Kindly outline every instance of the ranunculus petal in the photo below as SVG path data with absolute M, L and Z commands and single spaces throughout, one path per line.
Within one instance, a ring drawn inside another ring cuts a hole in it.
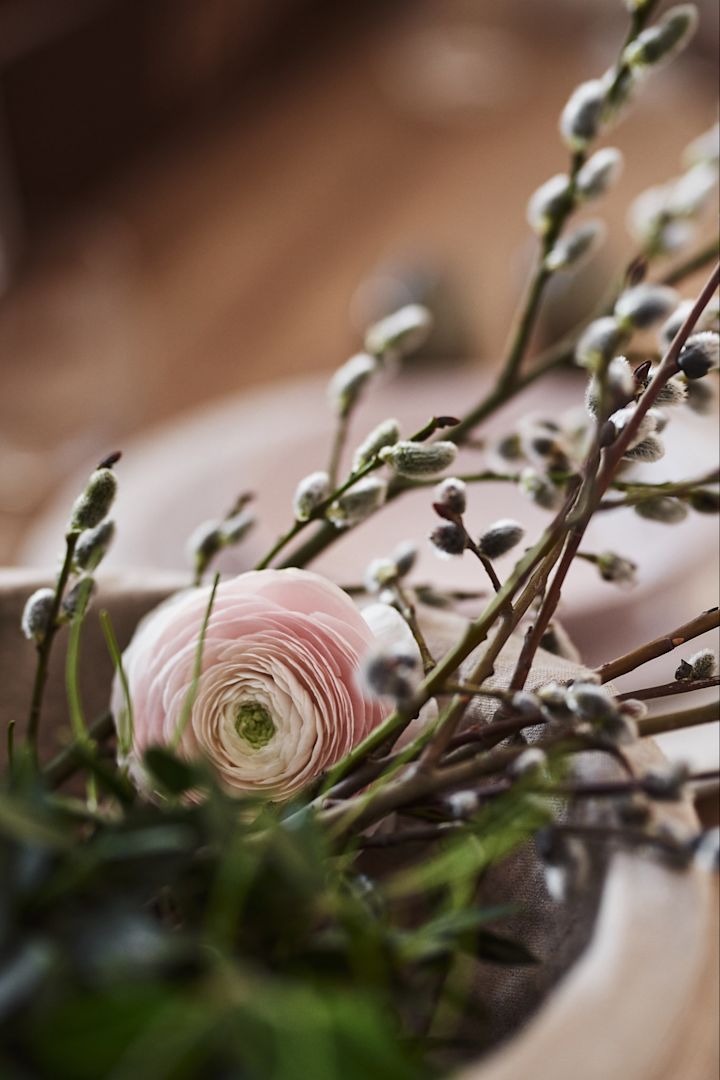
M 347 595 L 328 580 L 303 570 L 266 570 L 243 574 L 218 586 L 204 644 L 201 675 L 188 723 L 179 735 L 177 751 L 188 758 L 206 757 L 228 792 L 264 792 L 274 799 L 286 799 L 339 759 L 386 717 L 389 704 L 363 698 L 356 676 L 363 657 L 375 643 L 373 632 Z M 134 777 L 142 778 L 141 757 L 148 746 L 170 744 L 175 740 L 192 681 L 199 636 L 209 601 L 209 587 L 180 592 L 144 619 L 122 658 L 133 704 L 134 730 L 128 764 Z M 121 685 L 116 677 L 111 702 L 114 717 L 119 717 L 124 706 Z

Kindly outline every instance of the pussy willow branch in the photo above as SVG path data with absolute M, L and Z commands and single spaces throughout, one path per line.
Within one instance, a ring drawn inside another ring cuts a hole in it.
M 720 717 L 720 703 L 713 701 L 713 702 L 680 712 L 676 712 L 646 717 L 638 722 L 638 728 L 641 735 L 645 737 L 683 729 L 717 721 Z
M 519 373 L 513 385 L 501 389 L 497 383 L 488 395 L 468 412 L 455 427 L 444 433 L 443 437 L 460 445 L 465 444 L 476 427 L 482 423 L 524 390 L 546 375 L 572 361 L 577 341 L 590 320 L 586 319 L 574 330 L 539 355 L 531 370 Z M 331 522 L 322 521 L 313 534 L 280 563 L 282 567 L 305 567 L 325 550 L 342 534 Z M 677 283 L 689 274 L 709 263 L 715 252 L 704 251 L 676 267 L 673 272 L 673 282 Z M 389 485 L 387 501 L 391 502 L 405 492 L 423 485 L 419 482 L 396 478 Z M 266 565 L 303 530 L 294 527 L 262 563 Z M 590 318 L 611 312 L 623 283 L 616 287 L 608 301 L 602 303 Z M 467 482 L 500 479 L 495 475 L 467 477 Z
M 597 509 L 601 510 L 616 509 L 635 505 L 646 499 L 651 499 L 661 495 L 675 496 L 688 494 L 699 488 L 720 482 L 720 470 L 716 467 L 699 477 L 682 481 L 653 483 L 613 481 L 612 487 L 625 493 L 624 498 L 613 500 L 602 500 Z
M 494 595 L 484 612 L 467 627 L 460 641 L 441 658 L 434 669 L 423 681 L 411 700 L 395 709 L 388 718 L 355 747 L 328 773 L 327 786 L 331 787 L 369 755 L 387 743 L 388 739 L 398 736 L 419 713 L 424 704 L 437 694 L 467 656 L 485 640 L 496 619 L 516 593 L 526 582 L 544 556 L 554 548 L 557 542 L 557 533 L 562 523 L 562 510 L 536 543 L 530 548 L 516 566 L 499 593 Z
M 256 570 L 265 569 L 288 544 L 311 524 L 324 518 L 332 504 L 362 479 L 383 467 L 384 462 L 376 455 L 361 468 L 352 470 L 344 481 L 323 501 L 316 506 L 307 519 L 295 521 L 286 533 L 282 534 L 267 554 L 255 566 Z M 423 442 L 439 429 L 452 424 L 454 418 L 440 417 L 432 417 L 430 421 L 409 438 L 413 442 Z M 343 531 L 326 520 L 323 524 L 330 529 L 333 537 Z M 292 560 L 283 563 L 282 567 L 303 565 Z
M 669 683 L 636 689 L 636 690 L 618 695 L 617 700 L 621 702 L 629 700 L 651 700 L 694 692 L 700 690 L 712 688 L 720 685 L 720 677 L 715 676 L 710 678 L 693 680 L 676 680 Z
M 64 593 L 72 570 L 75 550 L 80 533 L 72 530 L 65 537 L 66 546 L 64 559 L 56 581 L 53 599 L 48 618 L 47 627 L 37 648 L 37 661 L 27 726 L 27 741 L 33 760 L 37 763 L 38 753 L 37 742 L 44 695 L 48 677 L 50 657 L 54 640 L 60 626 L 58 618 Z M 11 760 L 13 740 L 12 733 L 14 725 L 12 721 L 8 733 L 8 745 Z
M 533 628 L 524 643 L 511 685 L 518 690 L 524 686 L 533 658 L 558 606 L 565 579 L 577 553 L 588 525 L 603 496 L 613 480 L 624 455 L 636 434 L 643 419 L 670 378 L 679 370 L 677 362 L 681 350 L 700 316 L 712 297 L 720 279 L 720 267 L 716 266 L 687 317 L 673 339 L 654 377 L 640 398 L 627 424 L 611 446 L 601 455 L 601 437 L 605 410 L 600 407 L 595 441 L 584 468 L 583 483 L 579 491 L 577 504 L 568 515 L 568 532 L 566 546 Z
M 692 640 L 700 635 L 720 627 L 720 608 L 717 607 L 704 612 L 673 630 L 634 649 L 613 660 L 607 662 L 596 669 L 595 673 L 599 676 L 601 683 L 606 683 L 636 669 L 652 660 L 668 653 Z

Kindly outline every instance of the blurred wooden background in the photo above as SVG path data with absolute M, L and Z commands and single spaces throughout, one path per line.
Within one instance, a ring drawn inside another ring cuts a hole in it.
M 529 249 L 523 208 L 529 194 L 544 178 L 565 167 L 566 156 L 556 135 L 556 116 L 573 84 L 607 67 L 625 30 L 620 0 L 590 0 L 586 3 L 464 0 L 335 4 L 318 0 L 204 0 L 203 5 L 184 0 L 0 0 L 0 563 L 14 561 L 25 529 L 64 475 L 93 454 L 102 455 L 138 431 L 212 397 L 288 374 L 330 368 L 356 347 L 361 318 L 373 307 L 374 288 L 357 286 L 376 271 L 400 293 L 408 281 L 432 294 L 446 331 L 436 347 L 464 358 L 495 356 L 501 348 Z M 706 21 L 693 53 L 660 75 L 616 137 L 627 156 L 626 174 L 607 205 L 612 230 L 603 263 L 609 273 L 632 253 L 622 222 L 627 197 L 678 171 L 682 146 L 715 120 L 715 4 L 705 4 Z M 582 281 L 560 306 L 569 322 L 587 301 Z

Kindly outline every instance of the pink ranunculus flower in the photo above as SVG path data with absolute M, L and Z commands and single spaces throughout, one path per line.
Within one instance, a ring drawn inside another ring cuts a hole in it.
M 375 642 L 373 632 L 343 590 L 312 572 L 290 569 L 249 572 L 219 584 L 205 639 L 201 675 L 190 715 L 179 736 L 175 750 L 187 759 L 206 758 L 222 784 L 231 793 L 264 793 L 275 800 L 285 800 L 338 760 L 382 721 L 389 711 L 388 703 L 365 698 L 357 682 L 358 665 Z M 199 636 L 209 599 L 209 587 L 180 593 L 144 618 L 123 658 L 134 713 L 133 737 L 126 757 L 133 777 L 145 787 L 141 755 L 152 745 L 173 746 L 191 681 Z M 112 692 L 111 708 L 120 733 L 126 727 L 124 697 L 117 677 Z

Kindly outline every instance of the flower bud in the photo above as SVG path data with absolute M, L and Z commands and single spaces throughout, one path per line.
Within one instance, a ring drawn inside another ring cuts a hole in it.
M 689 495 L 688 500 L 692 509 L 699 513 L 716 514 L 720 512 L 720 490 L 705 488 L 701 488 L 694 491 Z
M 686 388 L 687 396 L 686 401 L 689 408 L 698 415 L 702 416 L 706 416 L 712 412 L 714 405 L 715 398 L 712 387 L 708 383 L 703 381 L 695 380 L 688 383 Z
M 720 359 L 720 336 L 713 332 L 705 331 L 691 335 L 680 352 L 678 359 L 678 366 L 687 379 L 693 381 L 704 377 L 709 371 L 717 366 Z
M 699 651 L 689 658 L 688 663 L 692 670 L 692 678 L 695 680 L 701 680 L 713 678 L 717 674 L 718 666 L 716 656 L 712 649 L 706 648 Z
M 195 528 L 188 539 L 186 546 L 186 550 L 189 560 L 194 563 L 205 565 L 220 551 L 223 545 L 222 534 L 222 522 L 212 519 L 202 523 Z
M 677 302 L 677 295 L 674 290 L 666 286 L 654 285 L 642 283 L 622 293 L 615 306 L 615 314 L 622 324 L 629 329 L 647 329 L 668 315 Z
M 597 556 L 597 566 L 603 580 L 617 584 L 631 586 L 636 584 L 636 578 L 637 564 L 610 551 L 606 551 Z
M 607 90 L 605 83 L 600 78 L 581 83 L 572 93 L 562 112 L 559 126 L 562 137 L 571 149 L 582 150 L 599 135 Z
M 585 847 L 577 837 L 564 835 L 552 829 L 544 829 L 536 834 L 535 841 L 536 850 L 543 863 L 545 886 L 550 897 L 558 903 L 565 901 L 582 888 L 587 879 L 589 868 L 589 860 Z
M 556 174 L 540 186 L 529 199 L 527 207 L 527 220 L 534 232 L 541 236 L 545 235 L 561 218 L 568 208 L 570 195 L 570 180 L 566 174 Z
M 623 63 L 633 68 L 643 68 L 657 65 L 670 59 L 686 46 L 696 29 L 698 21 L 697 8 L 692 4 L 682 4 L 668 10 L 658 22 L 640 33 L 623 51 Z
M 370 593 L 378 593 L 398 579 L 398 570 L 394 561 L 389 558 L 376 558 L 369 563 L 366 569 L 364 577 L 365 590 Z
M 72 511 L 69 526 L 70 531 L 83 531 L 87 529 L 91 529 L 100 524 L 107 515 L 115 498 L 117 487 L 117 479 L 111 468 L 101 467 L 92 473 L 84 491 L 75 502 Z
M 675 671 L 674 678 L 678 681 L 688 681 L 692 679 L 693 675 L 693 670 L 691 664 L 683 658 L 681 660 Z
M 245 510 L 241 510 L 225 519 L 222 524 L 222 541 L 224 545 L 238 544 L 256 524 L 256 519 L 255 515 Z
M 81 534 L 77 542 L 74 553 L 74 560 L 76 567 L 91 572 L 97 567 L 104 557 L 115 535 L 116 529 L 115 522 L 106 519 L 93 529 L 88 530 Z
M 551 681 L 540 688 L 536 691 L 536 695 L 543 705 L 549 710 L 554 713 L 558 713 L 566 711 L 567 707 L 567 687 L 563 686 L 556 681 Z
M 629 461 L 648 463 L 653 463 L 662 459 L 665 454 L 665 447 L 661 439 L 655 434 L 650 434 L 633 445 L 627 448 L 623 455 L 623 459 Z
M 644 701 L 630 698 L 620 704 L 620 712 L 627 717 L 637 722 L 645 718 L 648 714 L 648 706 Z
M 466 484 L 458 478 L 450 477 L 441 482 L 435 490 L 434 497 L 434 504 L 441 507 L 453 514 L 460 515 L 465 513 L 467 502 L 467 491 Z
M 502 519 L 495 523 L 480 536 L 478 543 L 478 548 L 483 555 L 490 559 L 496 559 L 506 554 L 521 541 L 525 534 L 524 528 L 516 521 L 509 519 Z
M 51 588 L 40 588 L 31 594 L 26 603 L 21 618 L 21 629 L 26 638 L 40 645 L 51 625 L 51 619 L 55 596 L 55 591 Z
M 576 347 L 575 358 L 577 363 L 591 371 L 605 368 L 614 357 L 625 336 L 617 320 L 612 316 L 607 316 L 595 320 L 591 322 L 581 336 Z
M 440 473 L 453 464 L 457 455 L 457 446 L 448 440 L 424 444 L 404 439 L 389 447 L 385 447 L 380 453 L 379 457 L 398 474 L 408 478 L 420 478 L 431 477 Z
M 644 792 L 653 799 L 665 801 L 676 801 L 682 797 L 685 783 L 689 774 L 687 766 L 681 762 L 670 762 L 650 768 L 642 778 L 642 787 Z
M 694 139 L 688 144 L 683 153 L 684 164 L 691 165 L 701 162 L 708 162 L 717 164 L 720 156 L 720 123 L 716 122 L 711 128 Z
M 62 607 L 62 613 L 65 619 L 71 620 L 78 616 L 82 617 L 87 609 L 91 598 L 97 588 L 96 583 L 92 577 L 86 576 L 79 579 L 76 583 L 67 593 L 63 600 Z
M 604 224 L 600 221 L 591 221 L 585 223 L 572 232 L 559 238 L 545 259 L 545 268 L 553 272 L 578 267 L 595 252 L 604 240 L 606 230 Z
M 418 658 L 402 651 L 374 651 L 366 657 L 360 668 L 360 686 L 372 696 L 379 697 L 389 697 L 401 703 L 409 700 L 418 686 L 420 677 Z
M 356 449 L 353 458 L 353 468 L 357 472 L 375 458 L 383 448 L 393 445 L 399 440 L 400 432 L 398 421 L 394 419 L 386 419 L 376 426 Z
M 548 510 L 558 509 L 562 496 L 561 491 L 552 482 L 532 468 L 527 468 L 522 471 L 520 481 L 520 487 L 536 505 Z
M 669 218 L 691 218 L 699 214 L 707 204 L 717 185 L 718 179 L 716 165 L 704 161 L 693 166 L 682 175 L 666 187 L 665 216 Z
M 451 794 L 446 798 L 445 803 L 448 809 L 450 817 L 463 820 L 468 818 L 478 811 L 480 805 L 480 801 L 477 792 L 470 790 L 462 790 Z
M 404 541 L 397 545 L 392 553 L 391 558 L 396 568 L 397 576 L 402 578 L 411 572 L 416 562 L 418 553 L 418 549 L 416 545 L 409 541 Z
M 348 360 L 334 373 L 329 382 L 327 391 L 330 404 L 338 414 L 345 415 L 351 410 L 369 380 L 377 370 L 377 362 L 374 357 L 365 353 L 360 353 L 353 356 Z
M 432 329 L 432 317 L 427 308 L 419 304 L 409 304 L 375 323 L 367 330 L 365 338 L 365 349 L 376 357 L 388 353 L 404 356 L 416 351 L 425 343 Z
M 567 692 L 566 701 L 569 709 L 582 720 L 592 723 L 602 723 L 617 715 L 617 706 L 615 700 L 607 689 L 594 683 L 582 682 L 574 682 Z
M 447 557 L 458 556 L 462 555 L 467 545 L 467 535 L 463 527 L 451 521 L 443 521 L 431 533 L 429 539 L 437 554 Z
M 580 663 L 581 659 L 578 651 L 569 635 L 560 622 L 553 620 L 548 626 L 541 638 L 540 643 L 541 648 L 553 655 L 561 657 L 575 663 Z
M 544 772 L 547 765 L 547 758 L 544 752 L 538 747 L 530 747 L 519 755 L 511 764 L 509 770 L 511 774 L 516 777 L 521 777 Z
M 632 368 L 625 357 L 619 356 L 612 359 L 607 368 L 605 379 L 608 402 L 608 406 L 613 412 L 613 418 L 635 395 L 637 388 L 636 382 Z M 601 400 L 601 383 L 594 374 L 588 383 L 585 400 L 587 409 L 593 416 L 597 416 Z
M 696 840 L 693 846 L 693 859 L 695 864 L 700 870 L 711 873 L 717 873 L 720 869 L 720 828 L 715 827 L 702 833 Z
M 618 178 L 622 170 L 623 164 L 623 156 L 617 148 L 607 147 L 597 151 L 588 159 L 578 172 L 576 179 L 576 190 L 582 200 L 588 200 L 600 197 L 606 193 Z
M 677 524 L 686 518 L 688 511 L 684 504 L 677 499 L 669 496 L 654 496 L 649 498 L 644 498 L 634 505 L 634 509 L 637 514 L 645 519 L 667 524 Z
M 293 497 L 293 508 L 296 521 L 308 521 L 313 513 L 331 495 L 330 479 L 327 471 L 316 471 L 303 478 L 298 484 Z
M 687 396 L 687 387 L 685 383 L 676 378 L 671 378 L 661 388 L 656 398 L 656 402 L 660 406 L 672 407 L 685 403 Z
M 359 524 L 384 504 L 387 492 L 387 485 L 385 481 L 374 477 L 368 477 L 360 480 L 334 502 L 327 512 L 327 517 L 337 528 L 346 528 Z

